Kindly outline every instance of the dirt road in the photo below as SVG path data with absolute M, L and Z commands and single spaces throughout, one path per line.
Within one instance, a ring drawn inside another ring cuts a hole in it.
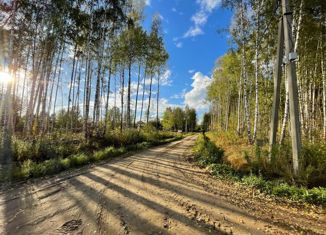
M 192 136 L 180 141 L 146 150 L 123 158 L 117 158 L 107 163 L 84 168 L 72 173 L 66 173 L 47 180 L 39 180 L 10 189 L 0 191 L 0 234 L 133 234 L 241 234 L 326 234 L 326 221 L 325 214 L 287 206 L 257 194 L 253 191 L 244 190 L 244 187 L 218 180 L 208 175 L 204 169 L 200 169 L 187 161 L 185 156 L 189 154 L 196 137 Z

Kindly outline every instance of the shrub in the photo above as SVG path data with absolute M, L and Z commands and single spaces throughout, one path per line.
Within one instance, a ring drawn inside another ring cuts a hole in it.
M 73 167 L 81 166 L 86 164 L 89 163 L 90 159 L 86 154 L 82 153 L 74 155 L 70 157 L 69 156 L 70 162 L 70 166 Z
M 261 177 L 250 175 L 251 176 L 246 176 L 242 178 L 242 183 L 260 190 L 260 191 L 265 193 L 270 194 L 281 197 L 286 197 L 294 201 L 307 202 L 319 205 L 326 205 L 326 189 L 321 187 L 310 189 L 294 186 L 295 185 L 290 185 L 284 182 L 274 181 L 268 181 Z
M 126 152 L 126 149 L 122 147 L 123 148 L 106 147 L 108 148 L 106 148 L 102 150 L 97 151 L 92 155 L 91 160 L 94 161 L 98 161 L 106 159 L 110 157 L 114 157 L 122 154 Z
M 61 165 L 63 169 L 69 169 L 71 166 L 71 162 L 70 158 L 66 158 L 58 160 L 60 161 L 60 165 Z
M 18 138 L 13 138 L 13 148 L 12 146 L 13 152 L 14 160 L 22 162 L 28 160 L 31 156 L 33 153 L 33 147 L 31 142 L 26 141 L 17 139 Z
M 13 144 L 14 159 L 18 162 L 13 172 L 14 179 L 24 179 L 32 177 L 37 177 L 54 174 L 67 169 L 84 165 L 89 163 L 106 159 L 110 157 L 118 156 L 124 153 L 128 150 L 134 150 L 146 148 L 158 144 L 169 142 L 176 139 L 181 138 L 181 135 L 176 135 L 170 132 L 157 132 L 153 133 L 142 131 L 138 132 L 137 130 L 131 129 L 122 133 L 115 131 L 110 133 L 104 138 L 96 137 L 88 142 L 84 141 L 84 137 L 79 134 L 63 134 L 58 132 L 42 137 L 36 137 L 31 140 L 21 140 L 14 137 Z M 0 180 L 6 180 L 6 176 L 1 176 Z M 112 143 L 116 144 L 118 147 L 112 146 Z M 111 143 L 111 147 L 106 146 Z
M 209 164 L 217 163 L 221 163 L 224 154 L 224 150 L 218 147 L 212 142 L 207 138 L 203 137 L 199 137 L 196 142 L 194 149 L 195 159 L 201 166 L 205 166 Z
M 302 186 L 293 185 L 293 180 L 300 185 L 312 185 L 312 182 L 320 182 L 317 184 L 322 184 L 321 182 L 326 176 L 326 148 L 324 144 L 304 145 L 300 161 L 301 168 L 298 177 L 293 178 L 292 169 L 292 156 L 291 149 L 287 143 L 282 146 L 275 146 L 272 159 L 268 161 L 268 152 L 259 146 L 255 146 L 254 157 L 251 157 L 246 150 L 244 158 L 248 161 L 252 173 L 247 176 L 245 171 L 241 172 L 222 162 L 223 150 L 217 147 L 207 138 L 201 136 L 197 140 L 194 149 L 195 158 L 201 166 L 207 166 L 212 174 L 218 177 L 239 180 L 245 185 L 255 188 L 264 193 L 281 197 L 285 197 L 295 201 L 307 202 L 319 205 L 326 205 L 326 188 L 320 187 L 310 189 Z M 325 185 L 326 180 L 322 181 Z
M 326 187 L 326 143 L 317 143 L 313 144 L 309 143 L 303 144 L 302 152 L 300 160 L 300 166 L 299 179 L 305 184 L 309 187 L 313 187 L 318 186 Z
M 239 174 L 230 166 L 225 164 L 212 164 L 208 166 L 211 173 L 212 174 L 220 178 L 237 179 L 239 178 Z

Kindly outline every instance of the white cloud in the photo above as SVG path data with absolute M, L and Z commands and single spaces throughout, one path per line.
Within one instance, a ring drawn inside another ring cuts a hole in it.
M 151 0 L 145 0 L 145 4 L 146 6 L 150 6 L 151 4 Z
M 182 42 L 178 42 L 174 45 L 178 48 L 182 48 L 183 47 L 183 43 Z
M 197 4 L 199 4 L 199 9 L 191 18 L 191 22 L 192 20 L 193 24 L 183 36 L 184 38 L 193 37 L 200 35 L 204 33 L 202 29 L 202 28 L 207 22 L 209 16 L 212 12 L 221 2 L 221 0 L 196 0 Z
M 176 8 L 173 7 L 171 10 L 174 12 L 177 12 Z
M 192 69 L 188 70 L 189 75 L 190 74 L 192 74 L 196 71 Z
M 185 96 L 186 92 L 186 88 L 182 90 L 183 91 L 178 94 L 175 94 L 169 98 L 172 99 L 183 99 Z
M 194 15 L 193 15 L 191 19 L 195 24 L 196 25 L 202 25 L 206 24 L 208 17 L 208 16 L 205 12 L 201 11 L 199 12 L 198 12 Z
M 194 37 L 200 35 L 204 33 L 200 27 L 198 26 L 194 26 L 196 27 L 190 27 L 190 28 L 184 35 L 185 38 L 192 37 Z
M 198 72 L 193 75 L 192 80 L 193 78 L 192 88 L 189 92 L 185 93 L 185 105 L 187 105 L 192 108 L 194 108 L 197 110 L 207 110 L 208 108 L 208 103 L 206 102 L 207 88 L 211 83 L 212 79 L 207 76 L 206 76 L 199 72 Z
M 171 86 L 172 82 L 171 78 L 172 72 L 171 70 L 167 69 L 160 75 L 160 86 Z M 158 82 L 157 77 L 154 77 L 152 81 L 152 85 L 156 85 Z M 150 80 L 148 77 L 146 80 L 146 85 L 149 84 L 150 84 Z
M 221 0 L 197 0 L 197 2 L 200 6 L 200 7 L 206 11 L 210 12 L 214 10 L 221 2 Z
M 172 74 L 171 70 L 168 69 L 161 75 L 160 80 L 160 84 L 163 86 L 170 86 L 172 84 L 172 80 L 170 79 Z

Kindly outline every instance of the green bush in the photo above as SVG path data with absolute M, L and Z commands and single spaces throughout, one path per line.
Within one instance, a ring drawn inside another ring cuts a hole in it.
M 108 146 L 112 145 L 117 147 L 119 146 L 123 146 L 135 144 L 140 142 L 144 141 L 144 138 L 143 133 L 135 129 L 128 129 L 121 132 L 119 130 L 113 131 L 106 133 L 105 137 L 106 145 Z
M 122 147 L 120 148 L 108 147 L 102 150 L 97 151 L 92 155 L 91 160 L 94 161 L 98 161 L 103 160 L 108 158 L 117 156 L 122 154 L 126 152 L 126 148 Z
M 46 136 L 39 137 L 29 140 L 24 140 L 16 138 L 13 139 L 13 144 L 14 160 L 18 163 L 13 172 L 14 179 L 24 179 L 33 177 L 37 177 L 54 174 L 64 170 L 94 162 L 121 155 L 129 150 L 135 150 L 147 148 L 154 145 L 166 143 L 183 137 L 170 132 L 160 132 L 150 133 L 150 130 L 143 130 L 139 132 L 133 128 L 122 133 L 115 131 L 110 133 L 104 138 L 95 137 L 88 142 L 84 141 L 84 137 L 79 134 L 73 134 L 69 133 L 65 134 L 56 132 Z M 3 176 L 0 180 L 6 180 Z
M 27 160 L 31 158 L 31 155 L 33 155 L 33 147 L 31 142 L 17 139 L 18 138 L 13 138 L 13 148 L 12 146 L 13 152 L 14 160 L 22 162 Z
M 60 165 L 61 165 L 63 170 L 69 169 L 71 166 L 71 162 L 70 158 L 66 158 L 58 160 L 60 161 Z
M 326 189 L 321 187 L 309 189 L 303 187 L 299 187 L 292 185 L 290 185 L 284 182 L 276 181 L 270 181 L 266 180 L 262 177 L 255 176 L 251 174 L 250 176 L 246 176 L 242 178 L 242 183 L 260 190 L 262 192 L 273 195 L 281 197 L 286 197 L 292 200 L 302 202 L 307 202 L 319 205 L 326 205 Z
M 246 175 L 235 170 L 229 165 L 222 163 L 223 151 L 217 147 L 208 139 L 201 136 L 197 140 L 194 148 L 195 160 L 202 166 L 207 166 L 212 175 L 223 178 L 238 180 L 243 184 L 257 189 L 261 192 L 280 197 L 285 197 L 295 201 L 303 202 L 307 202 L 319 205 L 326 205 L 326 188 L 320 187 L 316 187 L 311 189 L 288 184 L 291 178 L 293 179 L 291 168 L 292 167 L 290 151 L 284 145 L 273 150 L 274 157 L 269 162 L 267 156 L 267 152 L 260 149 L 256 145 L 255 158 L 253 159 L 247 154 L 246 158 L 251 167 L 252 174 Z M 305 178 L 301 175 L 295 180 L 305 179 L 307 183 L 311 181 L 312 174 L 320 177 L 324 175 L 325 167 L 325 160 L 326 152 L 324 148 L 319 145 L 304 146 L 300 161 L 304 170 L 300 168 L 300 174 L 305 174 Z M 268 180 L 268 178 L 275 180 Z
M 314 187 L 319 186 L 326 187 L 326 143 L 313 143 L 315 144 L 308 143 L 304 143 L 300 160 L 300 164 L 299 179 L 301 182 L 309 187 Z
M 81 166 L 86 164 L 89 163 L 90 159 L 90 157 L 89 157 L 85 154 L 83 153 L 79 153 L 81 154 L 77 154 L 69 157 L 70 161 L 70 166 L 73 167 Z
M 195 146 L 193 150 L 195 155 L 195 159 L 201 166 L 205 166 L 209 164 L 217 163 L 221 163 L 224 154 L 224 150 L 218 147 L 211 141 L 207 138 L 200 136 L 197 140 Z
M 210 164 L 209 167 L 210 172 L 215 176 L 219 177 L 220 178 L 237 179 L 238 179 L 240 175 L 230 166 L 225 164 Z
M 301 185 L 310 188 L 319 186 L 326 187 L 326 145 L 323 143 L 317 143 L 313 144 L 309 143 L 304 143 L 299 161 L 299 171 L 297 176 L 293 175 L 293 170 L 291 144 L 286 141 L 282 146 L 277 145 L 273 147 L 272 153 L 272 157 L 269 162 L 269 154 L 267 150 L 263 151 L 260 147 L 256 146 L 255 157 L 253 158 L 249 157 L 245 158 L 248 162 L 252 173 L 262 175 L 267 178 L 273 179 L 280 178 L 291 184 L 294 182 L 298 185 Z
M 56 132 L 52 135 L 46 136 L 38 136 L 33 139 L 23 139 L 13 138 L 13 143 L 12 145 L 14 160 L 19 162 L 23 162 L 29 159 L 38 162 L 44 161 L 49 159 L 58 158 L 62 157 L 63 158 L 73 154 L 76 154 L 80 149 L 83 144 L 82 140 L 74 140 L 75 136 L 67 135 L 63 137 L 65 138 L 60 138 Z M 68 139 L 71 137 L 72 139 Z

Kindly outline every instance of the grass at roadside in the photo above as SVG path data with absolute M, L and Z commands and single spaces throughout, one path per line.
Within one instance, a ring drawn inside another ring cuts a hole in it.
M 36 160 L 31 157 L 21 162 L 16 161 L 16 164 L 13 170 L 12 177 L 11 175 L 12 180 L 23 180 L 56 174 L 69 169 L 76 168 L 89 164 L 116 157 L 121 155 L 130 151 L 136 151 L 182 139 L 184 136 L 179 134 L 169 133 L 154 133 L 149 137 L 147 133 L 142 133 L 142 137 L 129 137 L 134 134 L 123 133 L 124 135 L 118 137 L 124 140 L 124 142 L 115 145 L 111 143 L 113 138 L 112 134 L 108 140 L 93 141 L 88 148 L 83 147 L 83 151 L 79 146 L 80 152 L 76 153 L 75 150 L 71 151 L 72 154 L 66 153 L 62 155 L 52 156 L 48 159 Z M 0 181 L 4 181 L 8 176 L 1 176 Z M 50 151 L 43 146 L 41 149 L 44 152 Z M 37 153 L 41 151 L 33 149 Z M 18 159 L 20 155 L 16 155 L 16 159 Z M 117 141 L 117 137 L 112 141 Z M 51 146 L 51 144 L 47 144 L 46 146 Z M 70 148 L 75 149 L 75 146 Z M 24 151 L 24 154 L 29 153 Z M 111 146 L 105 146 L 109 144 Z
M 281 178 L 272 179 L 268 179 L 259 174 L 255 174 L 251 171 L 240 171 L 231 166 L 230 164 L 225 161 L 224 150 L 221 148 L 216 146 L 216 144 L 207 137 L 199 136 L 193 149 L 196 162 L 202 167 L 207 167 L 211 173 L 213 175 L 220 178 L 232 180 L 239 182 L 242 184 L 256 189 L 263 193 L 280 197 L 285 197 L 294 201 L 311 203 L 312 204 L 326 206 L 326 188 L 322 187 L 314 187 L 310 189 L 302 186 L 292 185 Z

